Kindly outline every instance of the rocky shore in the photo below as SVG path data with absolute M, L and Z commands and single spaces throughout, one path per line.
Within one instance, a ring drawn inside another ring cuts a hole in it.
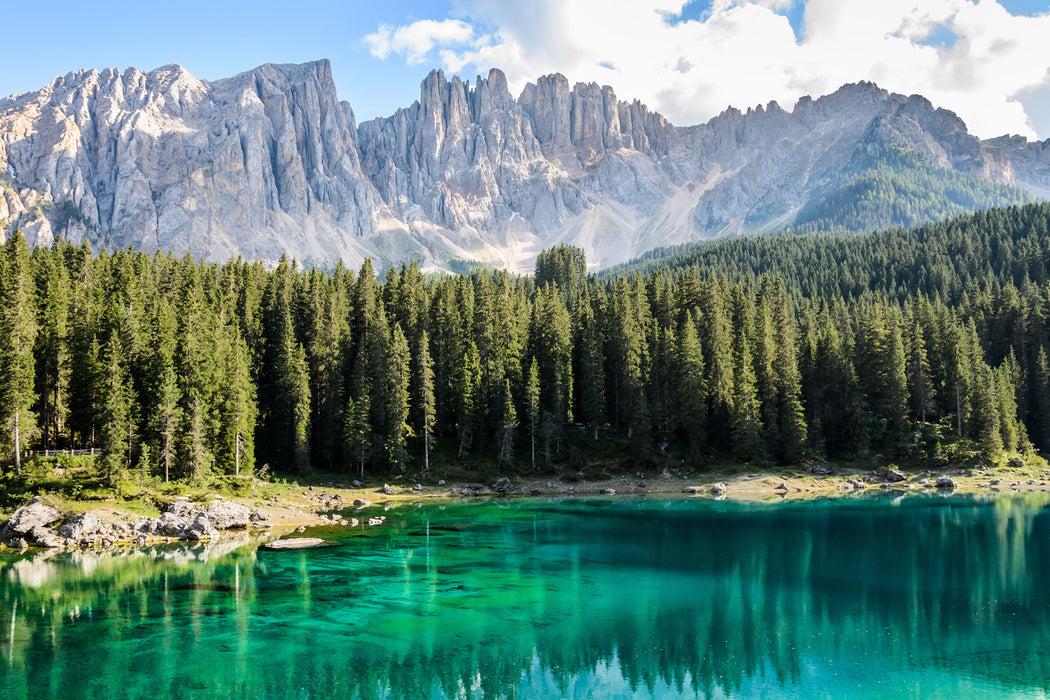
M 66 512 L 38 496 L 15 511 L 0 530 L 0 545 L 11 549 L 100 547 L 211 540 L 239 533 L 266 533 L 266 540 L 309 527 L 375 527 L 384 524 L 383 510 L 399 503 L 422 500 L 509 496 L 557 497 L 628 496 L 691 497 L 769 501 L 846 496 L 874 489 L 948 493 L 1009 493 L 1050 491 L 1050 470 L 1042 460 L 1028 464 L 1016 460 L 1001 466 L 988 464 L 980 468 L 906 473 L 892 465 L 874 471 L 840 470 L 816 463 L 779 471 L 736 474 L 685 474 L 666 470 L 650 475 L 640 472 L 589 480 L 578 474 L 551 478 L 499 478 L 490 483 L 420 484 L 369 486 L 356 482 L 349 487 L 331 481 L 325 487 L 289 485 L 282 491 L 233 501 L 217 495 L 195 502 L 184 496 L 164 505 L 156 517 L 136 516 L 114 508 L 99 508 L 75 514 Z M 341 513 L 352 507 L 360 513 L 351 519 Z
M 104 513 L 89 511 L 68 517 L 38 496 L 14 512 L 0 532 L 0 542 L 9 547 L 23 549 L 30 547 L 61 548 L 80 546 L 106 546 L 121 542 L 132 542 L 140 545 L 159 541 L 209 539 L 229 530 L 246 529 L 251 525 L 269 519 L 268 515 L 250 511 L 246 506 L 218 499 L 208 503 L 194 503 L 181 499 L 172 503 L 157 518 L 106 518 Z

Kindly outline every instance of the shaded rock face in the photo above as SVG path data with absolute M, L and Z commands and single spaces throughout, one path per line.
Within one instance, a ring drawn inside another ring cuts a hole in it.
M 888 143 L 915 150 L 936 166 L 1023 187 L 1040 196 L 1050 195 L 1050 143 L 1030 143 L 1014 136 L 979 142 L 953 113 L 935 107 L 922 97 L 891 94 L 870 83 L 848 84 L 827 97 L 801 99 L 790 112 L 773 103 L 743 112 L 732 107 L 703 125 L 679 128 L 638 102 L 622 102 L 607 85 L 574 84 L 558 74 L 541 77 L 515 98 L 498 69 L 472 83 L 434 71 L 422 82 L 420 100 L 388 117 L 357 125 L 349 105 L 337 99 L 328 61 L 297 65 L 266 65 L 228 79 L 205 83 L 175 64 L 152 71 L 82 71 L 57 78 L 46 89 L 0 100 L 0 232 L 19 226 L 33 244 L 49 244 L 55 235 L 102 245 L 173 251 L 222 262 L 236 255 L 273 262 L 285 253 L 307 263 L 330 264 L 339 258 L 354 266 L 370 255 L 380 266 L 411 258 L 428 267 L 448 268 L 455 259 L 474 259 L 521 271 L 531 270 L 539 250 L 564 241 L 585 248 L 592 264 L 613 265 L 651 248 L 730 233 L 767 230 L 789 224 L 802 208 L 848 182 Z

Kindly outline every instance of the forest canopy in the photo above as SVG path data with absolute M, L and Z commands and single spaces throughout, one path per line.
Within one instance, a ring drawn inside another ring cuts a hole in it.
M 101 449 L 100 470 L 112 482 L 134 469 L 157 478 L 199 480 L 214 474 L 251 473 L 261 466 L 301 474 L 313 469 L 357 475 L 408 469 L 426 474 L 436 444 L 447 459 L 487 459 L 509 469 L 549 467 L 562 460 L 565 431 L 582 430 L 594 441 L 618 436 L 627 462 L 675 461 L 701 467 L 715 458 L 791 464 L 804 458 L 878 454 L 935 461 L 957 440 L 992 454 L 1050 446 L 1049 204 L 982 211 L 937 224 L 861 237 L 814 236 L 741 238 L 657 253 L 612 274 L 588 275 L 583 251 L 563 245 L 540 254 L 532 278 L 484 269 L 460 276 L 425 277 L 414 263 L 391 269 L 379 280 L 368 260 L 359 271 L 302 269 L 286 258 L 272 269 L 237 259 L 221 265 L 125 250 L 97 252 L 64 241 L 31 250 L 17 232 L 0 250 L 0 446 L 11 463 L 17 451 L 91 447 Z

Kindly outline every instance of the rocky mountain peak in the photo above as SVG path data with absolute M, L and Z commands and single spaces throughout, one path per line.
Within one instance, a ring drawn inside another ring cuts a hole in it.
M 515 97 L 498 68 L 469 81 L 434 70 L 421 83 L 419 100 L 387 117 L 356 125 L 351 107 L 338 99 L 329 61 L 300 64 L 267 64 L 224 80 L 203 81 L 175 63 L 152 70 L 82 70 L 59 77 L 41 90 L 0 100 L 0 233 L 19 225 L 31 241 L 42 245 L 56 235 L 103 245 L 169 250 L 220 261 L 235 255 L 273 261 L 286 253 L 308 263 L 358 262 L 367 254 L 381 267 L 410 257 L 434 268 L 449 268 L 456 259 L 480 260 L 503 267 L 529 271 L 538 250 L 563 241 L 585 247 L 592 263 L 614 264 L 650 248 L 723 234 L 766 230 L 788 225 L 810 204 L 839 192 L 892 145 L 919 153 L 927 164 L 976 178 L 1020 185 L 1037 194 L 1050 193 L 1050 145 L 1005 138 L 981 143 L 957 116 L 919 96 L 896 95 L 867 82 L 845 85 L 827 96 L 801 98 L 790 112 L 773 102 L 740 110 L 731 107 L 704 124 L 678 128 L 640 102 L 620 100 L 609 85 L 574 83 L 558 72 L 538 78 Z

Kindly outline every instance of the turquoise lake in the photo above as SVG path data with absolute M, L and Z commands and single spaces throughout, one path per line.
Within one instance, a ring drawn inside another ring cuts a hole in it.
M 368 509 L 387 518 L 382 527 L 307 531 L 334 541 L 321 550 L 260 551 L 246 537 L 209 547 L 145 549 L 119 558 L 85 552 L 36 557 L 0 557 L 0 694 L 2 698 L 769 698 L 1042 698 L 1050 694 L 1050 505 L 1043 496 L 990 499 L 883 492 L 862 497 L 776 504 L 745 504 L 701 498 L 661 500 L 495 500 Z

